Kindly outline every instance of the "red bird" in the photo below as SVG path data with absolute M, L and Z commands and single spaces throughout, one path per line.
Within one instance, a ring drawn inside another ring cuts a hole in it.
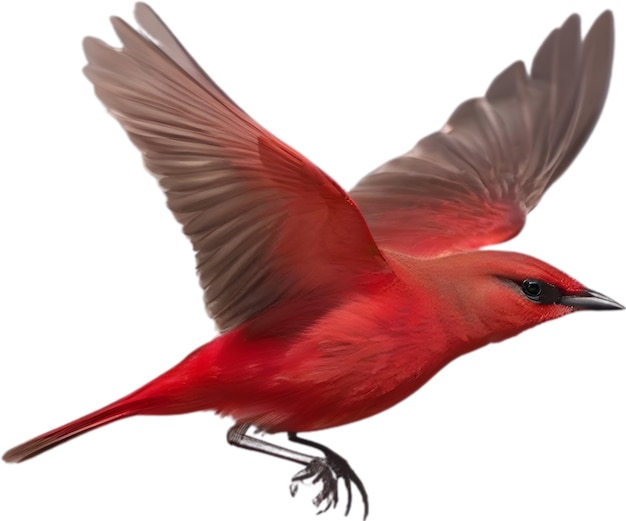
M 168 205 L 194 246 L 206 307 L 222 334 L 143 387 L 105 407 L 11 449 L 2 458 L 18 463 L 90 430 L 132 415 L 158 415 L 210 410 L 236 419 L 228 434 L 229 443 L 289 460 L 304 466 L 292 479 L 292 493 L 309 477 L 323 485 L 313 503 L 323 512 L 338 504 L 338 481 L 343 480 L 347 489 L 346 515 L 350 510 L 353 484 L 359 490 L 368 513 L 368 498 L 362 483 L 345 459 L 323 445 L 301 438 L 298 433 L 342 425 L 379 413 L 409 396 L 454 358 L 490 343 L 500 341 L 538 324 L 583 309 L 624 309 L 619 303 L 588 288 L 545 262 L 517 253 L 477 250 L 512 238 L 521 231 L 527 214 L 576 157 L 597 122 L 608 90 L 613 52 L 613 18 L 609 10 L 601 15 L 581 41 L 579 16 L 574 15 L 549 35 L 534 58 L 530 73 L 517 61 L 496 77 L 483 97 L 461 103 L 442 130 L 423 138 L 411 151 L 377 168 L 348 193 L 307 159 L 268 132 L 242 110 L 206 75 L 155 13 L 146 4 L 136 4 L 136 18 L 145 35 L 115 17 L 112 23 L 124 47 L 117 50 L 94 38 L 85 39 L 86 73 L 101 101 L 124 128 L 167 195 Z M 312 456 L 266 442 L 247 433 L 250 427 L 271 433 L 287 431 L 289 440 L 320 450 L 322 456 Z

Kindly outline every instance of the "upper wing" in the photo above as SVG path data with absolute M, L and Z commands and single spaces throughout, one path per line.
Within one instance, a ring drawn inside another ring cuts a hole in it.
M 522 229 L 527 213 L 534 208 L 547 188 L 565 171 L 587 140 L 602 110 L 610 79 L 614 36 L 613 17 L 607 10 L 596 20 L 582 43 L 579 17 L 573 14 L 562 26 L 551 33 L 537 52 L 529 76 L 522 62 L 514 63 L 495 78 L 484 97 L 466 101 L 458 107 L 442 130 L 424 138 L 409 152 L 386 163 L 360 181 L 350 194 L 362 211 L 379 246 L 415 255 L 428 256 L 473 249 L 510 239 Z
M 222 331 L 237 327 L 280 300 L 283 323 L 288 313 L 299 313 L 314 319 L 320 293 L 332 298 L 374 273 L 387 271 L 387 266 L 375 244 L 360 211 L 343 190 L 312 163 L 265 130 L 234 104 L 198 66 L 154 12 L 144 4 L 136 4 L 136 18 L 148 35 L 140 34 L 120 19 L 113 18 L 112 23 L 123 45 L 122 49 L 115 49 L 94 38 L 85 38 L 84 47 L 88 62 L 84 72 L 94 85 L 96 94 L 122 126 L 143 155 L 146 166 L 157 178 L 167 197 L 168 205 L 193 243 L 207 310 Z M 262 329 L 274 325 L 263 322 Z

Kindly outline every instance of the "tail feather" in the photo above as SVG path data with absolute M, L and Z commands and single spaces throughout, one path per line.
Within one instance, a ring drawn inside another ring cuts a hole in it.
M 220 395 L 214 391 L 213 386 L 220 369 L 216 369 L 215 358 L 219 353 L 221 348 L 232 335 L 224 335 L 197 349 L 172 368 L 132 393 L 104 407 L 53 430 L 36 437 L 9 450 L 3 456 L 4 461 L 17 463 L 33 457 L 75 437 L 102 426 L 127 417 L 138 415 L 162 415 L 187 413 L 202 410 L 217 409 L 216 396 Z
M 112 404 L 34 438 L 15 447 L 6 452 L 3 456 L 3 461 L 17 463 L 33 457 L 71 439 L 82 434 L 99 427 L 123 418 L 135 415 L 136 408 L 129 409 L 128 404 L 116 402 Z

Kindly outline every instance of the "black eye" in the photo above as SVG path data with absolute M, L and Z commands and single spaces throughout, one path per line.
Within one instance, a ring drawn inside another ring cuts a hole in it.
M 525 279 L 521 285 L 523 292 L 528 299 L 539 304 L 551 304 L 558 303 L 562 296 L 562 292 L 555 286 L 544 281 L 535 279 Z
M 542 291 L 542 285 L 541 281 L 536 280 L 532 279 L 525 279 L 522 284 L 522 288 L 525 294 L 532 299 L 535 299 L 541 295 Z

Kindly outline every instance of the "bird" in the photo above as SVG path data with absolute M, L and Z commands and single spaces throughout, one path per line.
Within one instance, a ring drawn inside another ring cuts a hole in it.
M 149 5 L 138 3 L 134 11 L 141 33 L 116 16 L 111 22 L 123 46 L 119 50 L 91 37 L 84 39 L 85 73 L 101 102 L 125 130 L 166 195 L 168 206 L 193 244 L 206 309 L 221 333 L 149 383 L 113 403 L 8 450 L 2 459 L 19 463 L 95 428 L 135 415 L 167 415 L 209 410 L 235 419 L 226 439 L 231 445 L 285 459 L 302 466 L 289 485 L 293 496 L 306 479 L 322 484 L 313 503 L 320 513 L 339 506 L 339 485 L 346 487 L 346 516 L 351 512 L 353 486 L 359 491 L 367 518 L 370 500 L 363 483 L 345 457 L 300 434 L 343 425 L 380 413 L 414 393 L 453 359 L 493 342 L 499 342 L 542 323 L 581 310 L 623 310 L 623 306 L 542 261 L 519 253 L 481 249 L 515 237 L 547 189 L 563 174 L 586 143 L 603 109 L 611 74 L 615 22 L 610 11 L 603 12 L 582 39 L 579 16 L 573 15 L 547 37 L 537 52 L 528 73 L 523 62 L 515 62 L 496 77 L 483 96 L 460 104 L 441 130 L 421 139 L 410 151 L 378 167 L 347 192 L 310 161 L 269 132 L 239 107 L 200 67 Z M 314 456 L 266 441 L 252 432 L 286 433 L 289 441 L 320 452 Z

